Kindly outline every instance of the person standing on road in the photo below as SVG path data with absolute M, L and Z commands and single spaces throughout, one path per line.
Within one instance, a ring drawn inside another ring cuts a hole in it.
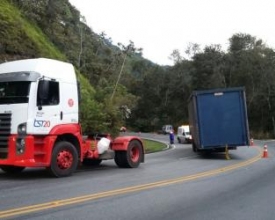
M 170 131 L 169 136 L 170 143 L 171 145 L 174 144 L 174 132 L 172 131 Z

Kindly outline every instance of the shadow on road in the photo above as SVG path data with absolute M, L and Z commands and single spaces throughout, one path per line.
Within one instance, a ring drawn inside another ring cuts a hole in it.
M 58 178 L 51 176 L 45 168 L 26 168 L 26 169 L 21 172 L 22 173 L 10 174 L 6 173 L 2 171 L 0 171 L 0 181 L 3 180 L 7 179 L 12 180 L 27 180 L 46 179 L 64 179 L 69 178 L 71 177 Z M 107 165 L 102 162 L 103 163 L 99 165 L 89 166 L 80 165 L 78 168 L 72 176 L 74 176 L 78 174 L 79 173 L 87 173 L 87 175 L 88 175 L 95 172 L 103 170 L 110 170 L 119 169 L 115 164 L 113 165 L 109 164 Z

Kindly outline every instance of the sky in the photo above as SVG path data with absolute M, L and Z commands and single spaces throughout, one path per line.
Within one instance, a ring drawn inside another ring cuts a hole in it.
M 127 46 L 131 40 L 137 48 L 143 48 L 143 57 L 152 61 L 160 65 L 173 65 L 173 61 L 169 57 L 175 49 L 179 50 L 182 56 L 188 58 L 184 52 L 190 43 L 194 43 L 199 44 L 202 50 L 206 46 L 213 44 L 220 44 L 225 52 L 229 45 L 229 38 L 238 33 L 247 33 L 261 40 L 271 48 L 275 48 L 275 0 L 69 0 L 70 3 L 76 7 L 85 18 L 87 25 L 97 34 L 104 32 L 112 40 L 115 45 L 119 42 Z

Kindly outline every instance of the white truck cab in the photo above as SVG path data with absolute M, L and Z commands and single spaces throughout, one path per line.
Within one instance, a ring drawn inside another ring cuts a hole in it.
M 79 122 L 79 103 L 80 91 L 74 68 L 72 64 L 56 60 L 44 58 L 37 58 L 33 59 L 19 60 L 0 64 L 0 169 L 7 173 L 17 173 L 22 171 L 26 167 L 46 167 L 53 176 L 60 177 L 71 175 L 76 169 L 80 161 L 85 165 L 99 164 L 102 160 L 113 159 L 119 167 L 138 167 L 141 162 L 144 162 L 144 148 L 140 138 L 133 136 L 118 137 L 112 140 L 109 134 L 95 134 L 91 131 L 83 137 L 81 126 Z M 107 144 L 101 145 L 104 137 Z M 105 146 L 103 152 L 101 146 Z
M 24 60 L 5 63 L 1 64 L 0 73 L 0 102 L 1 107 L 0 112 L 0 119 L 4 116 L 10 119 L 10 129 L 9 133 L 18 134 L 21 132 L 25 132 L 28 134 L 48 134 L 54 126 L 61 124 L 74 123 L 78 123 L 78 99 L 76 78 L 74 68 L 71 64 L 55 60 L 43 58 L 37 58 L 39 59 Z

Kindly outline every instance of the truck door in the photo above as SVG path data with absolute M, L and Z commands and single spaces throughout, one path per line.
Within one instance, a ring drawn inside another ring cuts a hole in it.
M 60 95 L 59 82 L 55 80 L 41 80 L 38 85 L 38 88 L 36 112 L 33 125 L 34 127 L 34 133 L 43 134 L 48 134 L 53 127 L 62 123 L 63 115 L 60 105 Z

